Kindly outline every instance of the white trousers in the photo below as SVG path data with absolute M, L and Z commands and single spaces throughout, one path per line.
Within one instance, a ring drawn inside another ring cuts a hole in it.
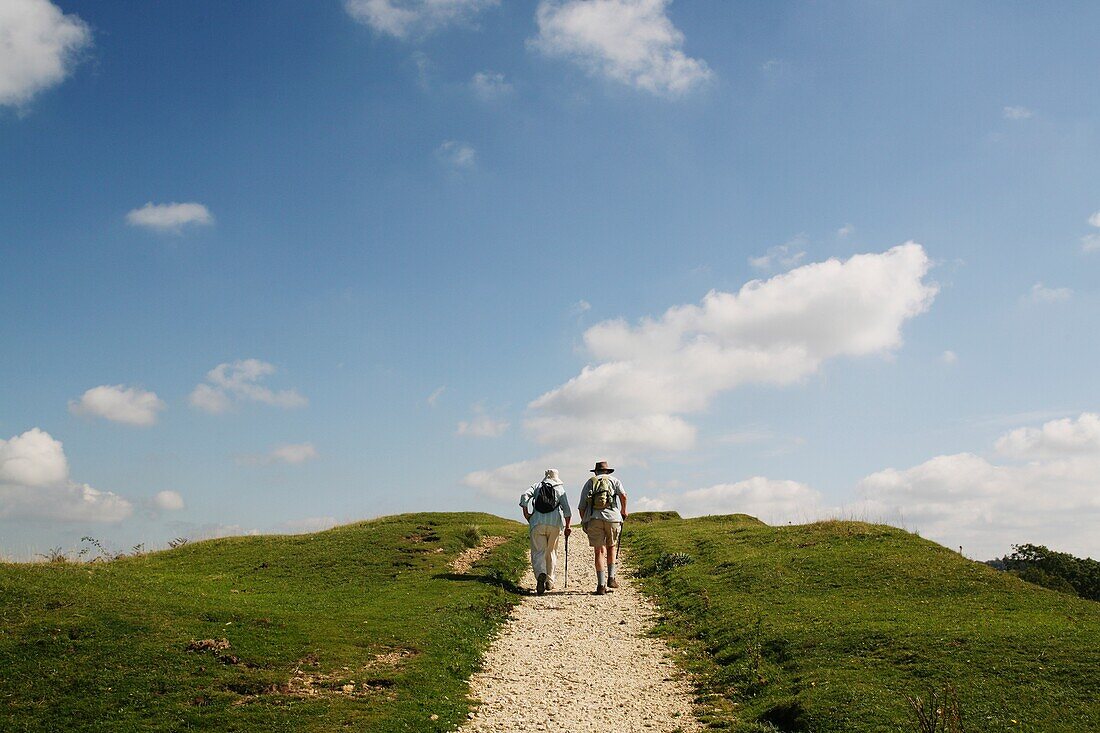
M 555 577 L 556 553 L 557 544 L 562 528 L 551 525 L 534 525 L 529 530 L 531 560 L 533 571 L 536 577 L 541 573 L 545 573 L 552 581 Z

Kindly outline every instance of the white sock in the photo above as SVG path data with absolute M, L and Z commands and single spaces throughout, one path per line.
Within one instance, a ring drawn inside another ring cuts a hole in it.
M 597 571 L 598 586 L 606 586 L 606 575 L 605 571 Z
M 616 565 L 612 563 L 608 567 L 608 577 L 612 579 L 616 578 Z

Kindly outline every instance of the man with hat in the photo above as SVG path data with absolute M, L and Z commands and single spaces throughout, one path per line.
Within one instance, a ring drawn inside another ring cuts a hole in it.
M 595 567 L 597 574 L 597 595 L 602 595 L 619 586 L 616 576 L 616 547 L 623 522 L 627 516 L 627 496 L 620 481 L 611 475 L 614 471 L 606 461 L 599 461 L 591 471 L 594 475 L 583 487 L 578 508 L 581 515 L 582 526 L 595 553 Z

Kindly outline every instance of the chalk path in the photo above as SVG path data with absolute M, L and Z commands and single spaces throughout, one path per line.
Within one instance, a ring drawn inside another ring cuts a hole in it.
M 507 733 L 560 730 L 576 733 L 691 732 L 703 730 L 693 717 L 691 686 L 669 657 L 668 647 L 660 640 L 646 635 L 654 623 L 655 612 L 651 603 L 631 586 L 629 576 L 619 575 L 620 588 L 604 596 L 591 595 L 596 583 L 592 551 L 579 528 L 570 538 L 569 588 L 563 589 L 564 549 L 559 542 L 557 588 L 540 597 L 532 595 L 518 605 L 487 652 L 483 670 L 471 678 L 471 695 L 481 703 L 461 730 L 470 733 Z M 523 585 L 532 589 L 536 582 L 529 569 Z

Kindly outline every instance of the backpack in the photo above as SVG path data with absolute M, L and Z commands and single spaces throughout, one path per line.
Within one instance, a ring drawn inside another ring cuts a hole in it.
M 615 488 L 611 479 L 605 475 L 598 475 L 591 478 L 592 484 L 590 492 L 590 505 L 593 510 L 604 510 L 612 507 L 615 499 Z
M 558 509 L 559 503 L 554 484 L 544 481 L 540 485 L 535 494 L 534 503 L 534 508 L 536 512 L 543 513 L 548 513 Z

